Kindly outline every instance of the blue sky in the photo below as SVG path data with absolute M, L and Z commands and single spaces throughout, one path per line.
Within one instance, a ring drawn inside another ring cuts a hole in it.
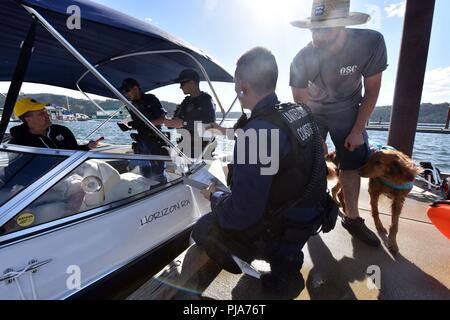
M 289 66 L 296 53 L 312 39 L 309 31 L 292 27 L 288 22 L 309 16 L 312 0 L 167 0 L 96 0 L 101 3 L 140 19 L 149 21 L 168 32 L 205 51 L 221 63 L 230 73 L 234 72 L 235 61 L 247 50 L 255 46 L 265 46 L 272 50 L 276 57 L 280 68 L 280 75 L 277 92 L 282 100 L 291 100 L 291 91 L 289 85 Z M 390 66 L 384 75 L 382 90 L 378 105 L 387 105 L 392 104 L 403 23 L 404 8 L 406 1 L 398 0 L 383 1 L 379 0 L 352 0 L 352 10 L 370 13 L 373 18 L 369 24 L 360 27 L 375 29 L 383 33 L 387 43 Z M 450 42 L 447 34 L 448 18 L 446 13 L 450 12 L 450 0 L 437 0 L 433 30 L 423 98 L 423 102 L 450 102 L 450 62 L 447 57 L 450 51 Z M 161 99 L 176 102 L 182 100 L 183 96 L 177 86 L 154 91 Z M 221 85 L 217 88 L 225 106 L 232 100 L 233 85 Z M 49 92 L 48 87 L 29 85 L 23 88 L 23 92 Z M 0 85 L 0 91 L 6 91 L 5 84 Z M 69 95 L 79 96 L 70 91 Z M 201 89 L 207 89 L 203 83 Z

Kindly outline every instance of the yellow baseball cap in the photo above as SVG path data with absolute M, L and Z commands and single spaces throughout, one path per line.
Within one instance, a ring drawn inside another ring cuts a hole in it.
M 38 111 L 43 109 L 49 104 L 45 103 L 41 103 L 32 98 L 22 98 L 17 101 L 14 108 L 14 113 L 16 117 L 19 117 L 31 111 Z

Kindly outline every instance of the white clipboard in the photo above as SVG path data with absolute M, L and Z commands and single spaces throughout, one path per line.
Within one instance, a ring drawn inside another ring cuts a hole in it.
M 185 184 L 189 185 L 197 189 L 202 190 L 208 188 L 211 184 L 215 183 L 216 185 L 216 189 L 219 191 L 226 192 L 230 192 L 230 190 L 217 178 L 209 172 L 205 170 L 201 170 L 188 177 L 184 177 L 184 180 Z

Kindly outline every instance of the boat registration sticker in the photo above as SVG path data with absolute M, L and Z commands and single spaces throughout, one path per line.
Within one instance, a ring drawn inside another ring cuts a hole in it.
M 17 217 L 16 220 L 17 225 L 24 228 L 27 227 L 31 226 L 34 222 L 35 220 L 35 215 L 29 212 L 24 212 Z

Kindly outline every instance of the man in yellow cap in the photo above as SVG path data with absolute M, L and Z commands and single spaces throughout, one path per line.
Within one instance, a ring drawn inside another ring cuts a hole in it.
M 33 147 L 59 149 L 88 151 L 97 147 L 99 141 L 92 141 L 86 145 L 78 145 L 73 133 L 67 128 L 63 126 L 52 124 L 50 117 L 46 109 L 47 104 L 41 103 L 31 98 L 18 99 L 14 109 L 14 113 L 24 124 L 11 128 L 10 133 L 13 138 L 9 143 L 13 144 Z
M 379 95 L 383 71 L 387 68 L 387 52 L 383 35 L 373 30 L 348 28 L 346 27 L 365 23 L 371 18 L 366 13 L 350 12 L 350 0 L 314 0 L 311 17 L 305 20 L 291 22 L 293 26 L 310 30 L 312 34 L 312 41 L 296 55 L 291 65 L 290 84 L 295 102 L 307 104 L 311 108 L 324 139 L 330 134 L 336 149 L 340 170 L 340 181 L 343 187 L 346 209 L 342 224 L 352 235 L 371 246 L 380 246 L 380 241 L 376 234 L 367 228 L 359 214 L 358 205 L 360 186 L 359 168 L 365 164 L 369 155 L 368 138 L 365 127 L 375 107 Z

